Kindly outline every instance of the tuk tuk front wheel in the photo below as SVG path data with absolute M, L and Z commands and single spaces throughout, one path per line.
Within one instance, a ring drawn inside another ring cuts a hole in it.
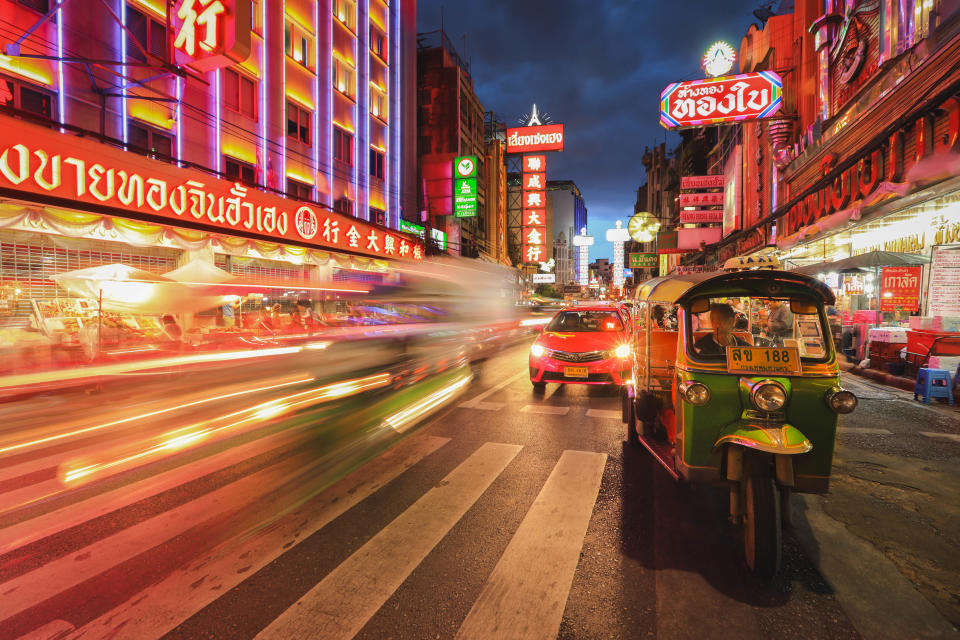
M 765 456 L 754 453 L 749 456 L 749 462 L 745 466 L 743 479 L 744 543 L 746 562 L 753 572 L 764 579 L 772 578 L 780 568 L 781 560 L 781 529 L 780 496 L 773 478 L 769 461 Z

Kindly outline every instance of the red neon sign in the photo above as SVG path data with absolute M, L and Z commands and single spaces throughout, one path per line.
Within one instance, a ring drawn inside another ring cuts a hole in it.
M 541 172 L 545 171 L 545 165 L 546 155 L 525 155 L 523 159 L 522 171 L 525 173 L 532 172 Z
M 188 223 L 222 233 L 273 239 L 333 250 L 339 249 L 375 257 L 423 259 L 423 247 L 403 235 L 309 204 L 262 192 L 191 169 L 185 169 L 18 120 L 0 118 L 0 189 L 19 197 L 34 195 L 61 199 L 68 206 L 73 203 L 130 212 L 135 217 L 163 222 Z
M 173 32 L 173 44 L 176 63 L 203 72 L 243 61 L 249 56 L 251 45 L 251 0 L 176 0 L 170 15 L 170 22 Z
M 562 124 L 512 128 L 508 128 L 506 132 L 507 146 L 507 153 L 543 152 L 550 151 L 563 151 L 564 143 L 564 133 Z
M 771 70 L 737 75 L 674 83 L 665 88 L 660 97 L 660 123 L 666 128 L 671 128 L 711 125 L 764 118 L 772 115 L 779 110 L 782 100 L 782 79 Z

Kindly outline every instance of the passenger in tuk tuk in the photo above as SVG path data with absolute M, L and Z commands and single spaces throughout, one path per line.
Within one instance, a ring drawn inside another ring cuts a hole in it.
M 694 351 L 701 356 L 724 356 L 726 346 L 749 346 L 747 342 L 734 334 L 735 316 L 734 310 L 729 304 L 721 303 L 712 303 L 710 307 L 709 314 L 712 331 L 694 342 Z

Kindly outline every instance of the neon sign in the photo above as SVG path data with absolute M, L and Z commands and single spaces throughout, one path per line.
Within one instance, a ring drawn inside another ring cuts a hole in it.
M 564 137 L 563 124 L 546 125 L 512 128 L 508 128 L 506 132 L 507 148 L 507 154 L 516 153 L 559 151 L 563 151 L 564 145 Z
M 524 156 L 522 164 L 523 173 L 521 186 L 522 222 L 521 236 L 522 248 L 522 263 L 539 263 L 547 259 L 547 249 L 546 214 L 545 173 L 545 156 Z
M 708 48 L 703 57 L 701 65 L 707 74 L 712 77 L 723 76 L 731 71 L 736 59 L 736 53 L 731 45 L 722 41 L 718 41 Z
M 681 127 L 703 126 L 766 118 L 777 112 L 781 107 L 783 85 L 779 75 L 770 71 L 743 74 L 676 83 L 672 83 L 663 90 L 660 97 L 660 121 L 662 126 L 669 129 Z
M 0 121 L 0 189 L 20 197 L 30 195 L 56 198 L 66 203 L 123 210 L 151 220 L 185 222 L 224 233 L 270 238 L 334 250 L 339 249 L 375 257 L 423 259 L 423 246 L 382 228 L 308 204 L 262 192 L 194 170 L 182 169 L 148 158 L 19 121 Z
M 169 17 L 173 31 L 173 45 L 176 64 L 183 66 L 188 66 L 200 72 L 205 72 L 245 60 L 249 56 L 251 47 L 251 0 L 176 0 Z

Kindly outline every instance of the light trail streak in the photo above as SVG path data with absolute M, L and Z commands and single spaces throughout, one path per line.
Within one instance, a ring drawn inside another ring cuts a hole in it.
M 455 395 L 472 380 L 472 374 L 468 374 L 417 402 L 409 405 L 404 409 L 385 418 L 382 425 L 400 432 L 404 431 L 421 418 L 443 404 Z
M 536 326 L 548 324 L 551 318 L 547 318 L 542 318 L 528 319 L 520 321 L 520 326 Z
M 284 387 L 313 381 L 314 377 L 304 377 L 272 385 L 262 386 L 210 397 L 176 406 L 153 411 L 67 432 L 48 436 L 21 443 L 0 447 L 0 454 L 7 453 L 40 445 L 100 430 L 114 426 L 148 418 L 212 402 L 263 391 L 267 391 Z

